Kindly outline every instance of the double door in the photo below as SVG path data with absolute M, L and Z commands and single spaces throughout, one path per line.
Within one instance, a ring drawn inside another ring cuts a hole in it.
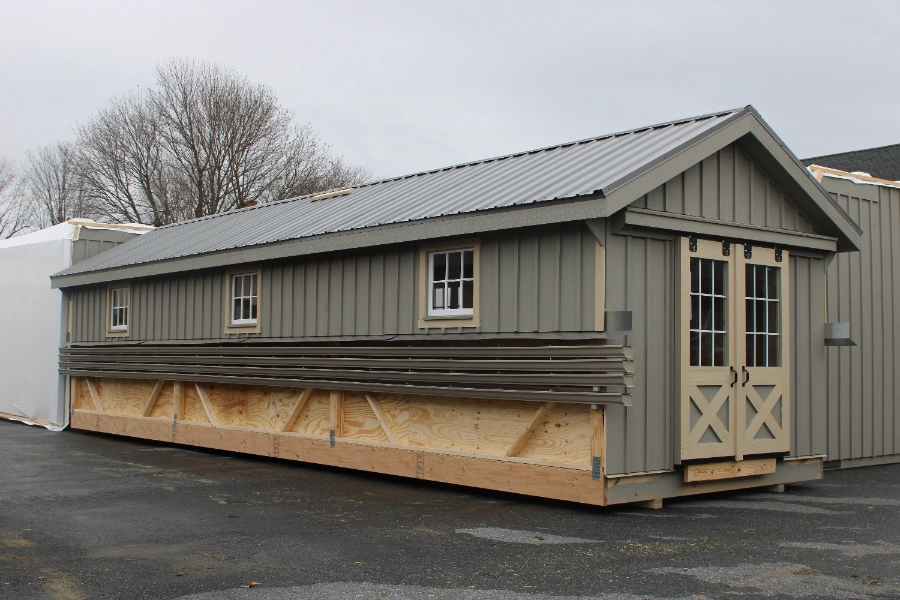
M 680 460 L 731 457 L 741 461 L 745 456 L 788 452 L 790 448 L 790 374 L 788 253 L 784 250 L 717 241 L 681 238 L 681 327 Z

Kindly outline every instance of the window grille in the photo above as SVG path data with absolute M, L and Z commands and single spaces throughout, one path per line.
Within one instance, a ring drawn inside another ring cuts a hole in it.
M 428 315 L 433 316 L 445 316 L 472 315 L 474 304 L 474 249 L 465 249 L 435 252 L 429 254 L 429 308 Z
M 257 320 L 258 303 L 257 282 L 258 277 L 257 273 L 248 273 L 244 274 L 237 274 L 232 277 L 232 324 L 238 325 L 251 324 L 255 324 Z
M 709 259 L 691 258 L 690 263 L 691 290 L 690 295 L 691 310 L 690 319 L 690 366 L 725 366 L 728 360 L 727 301 L 727 262 Z

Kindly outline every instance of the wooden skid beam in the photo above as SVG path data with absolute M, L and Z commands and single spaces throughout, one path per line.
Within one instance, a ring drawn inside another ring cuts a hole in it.
M 774 473 L 776 469 L 776 458 L 720 462 L 690 465 L 685 468 L 684 479 L 685 483 L 708 481 L 762 475 Z
M 159 397 L 165 382 L 161 380 L 156 383 L 156 384 L 146 405 L 142 412 L 142 416 L 149 417 Z
M 526 444 L 536 430 L 541 424 L 547 415 L 556 405 L 556 403 L 548 402 L 540 406 L 529 422 L 526 426 L 525 430 L 521 432 L 512 445 L 506 455 L 510 457 L 517 455 Z
M 515 458 L 485 457 L 352 440 L 340 440 L 333 448 L 326 437 L 292 433 L 270 432 L 249 428 L 214 426 L 210 424 L 180 421 L 175 425 L 163 419 L 105 414 L 93 411 L 76 410 L 71 421 L 73 428 L 209 448 L 299 461 L 520 494 L 595 505 L 604 505 L 604 482 L 591 479 L 591 470 L 576 466 L 549 466 Z

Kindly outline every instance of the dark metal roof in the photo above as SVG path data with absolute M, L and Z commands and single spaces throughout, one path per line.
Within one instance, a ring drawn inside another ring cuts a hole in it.
M 586 196 L 607 195 L 674 153 L 699 141 L 733 120 L 747 114 L 748 107 L 640 128 L 623 132 L 366 184 L 358 187 L 351 194 L 315 201 L 306 196 L 219 214 L 162 227 L 63 271 L 57 276 L 63 276 L 194 256 L 226 250 L 256 246 L 332 233 Z
M 803 159 L 805 166 L 817 165 L 849 172 L 865 172 L 876 178 L 894 181 L 900 181 L 900 144 L 885 146 Z

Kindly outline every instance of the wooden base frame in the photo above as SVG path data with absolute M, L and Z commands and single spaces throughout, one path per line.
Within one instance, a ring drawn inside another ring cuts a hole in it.
M 669 484 L 660 487 L 653 475 L 635 496 L 632 478 L 629 494 L 611 496 L 608 491 L 620 481 L 604 477 L 605 425 L 602 406 L 574 404 L 382 394 L 297 388 L 74 377 L 72 381 L 73 414 L 71 428 L 250 454 L 602 506 L 625 502 L 642 502 L 703 491 L 703 485 L 685 483 L 686 493 Z M 769 485 L 812 478 L 804 471 L 799 479 L 785 476 L 779 463 L 778 482 L 767 476 L 714 481 L 715 490 Z

